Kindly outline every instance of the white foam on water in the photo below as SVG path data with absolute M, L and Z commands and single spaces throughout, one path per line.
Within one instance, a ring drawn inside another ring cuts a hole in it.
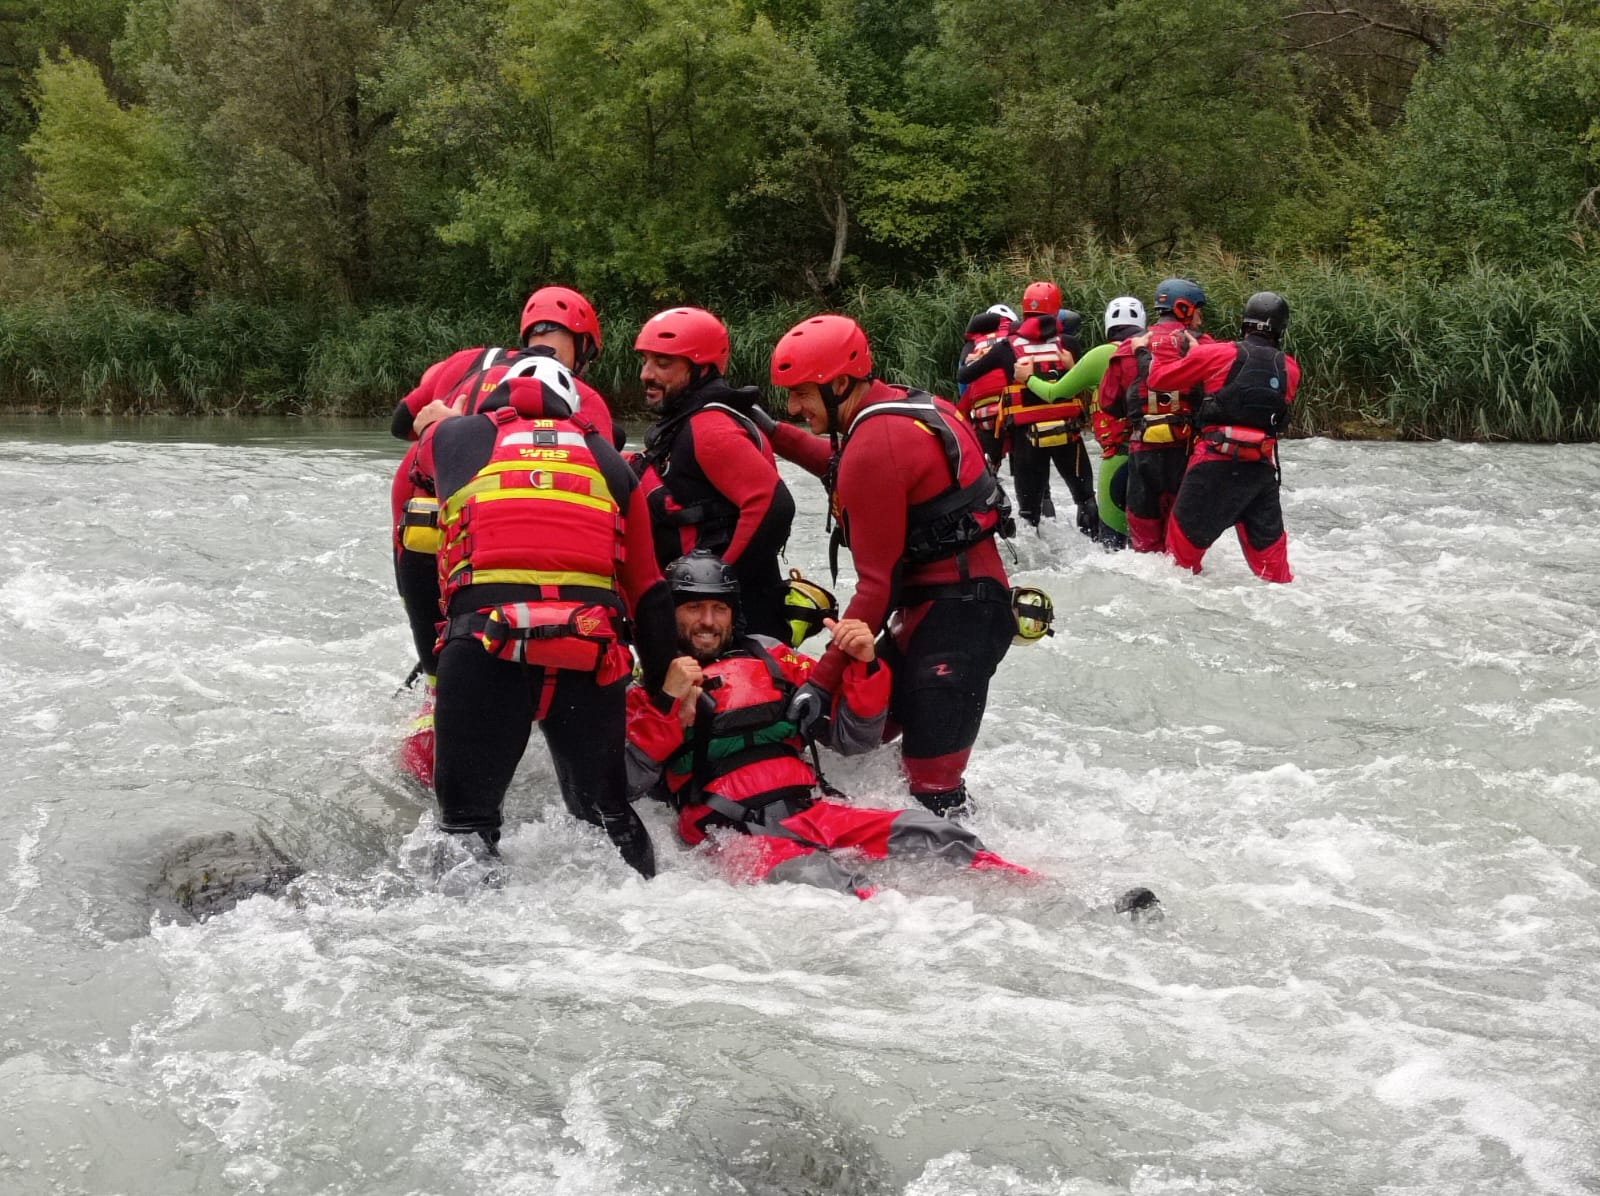
M 1549 1111 L 1502 1089 L 1499 1085 L 1465 1078 L 1454 1070 L 1450 1055 L 1429 1053 L 1409 1058 L 1379 1079 L 1373 1089 L 1380 1100 L 1405 1110 L 1430 1112 L 1444 1121 L 1461 1123 L 1476 1135 L 1502 1143 L 1517 1161 L 1536 1190 L 1563 1196 L 1581 1196 L 1594 1191 L 1596 1136 L 1592 1125 L 1562 1117 L 1552 1126 Z M 1587 1137 L 1586 1148 L 1573 1146 L 1574 1138 L 1581 1143 Z
M 18 834 L 15 852 L 15 865 L 8 871 L 7 879 L 12 889 L 12 900 L 0 913 L 9 914 L 18 910 L 31 894 L 39 888 L 41 881 L 37 858 L 41 838 L 49 822 L 49 809 L 40 805 L 34 812 L 32 823 Z
M 1600 451 L 1308 443 L 1287 447 L 1285 504 L 1295 585 L 1260 586 L 1225 535 L 1197 579 L 1156 558 L 1104 553 L 1065 525 L 1022 540 L 1017 578 L 1053 593 L 1058 635 L 1007 656 L 969 773 L 986 842 L 1042 874 L 1027 884 L 905 861 L 865 865 L 882 890 L 868 903 L 807 888 L 731 884 L 707 855 L 678 846 L 665 809 L 645 807 L 663 872 L 647 885 L 560 806 L 537 736 L 509 797 L 505 889 L 447 898 L 402 866 L 403 843 L 430 806 L 391 762 L 417 697 L 391 698 L 412 653 L 390 579 L 382 454 L 265 446 L 11 447 L 0 489 L 19 503 L 49 478 L 54 504 L 7 543 L 0 615 L 21 647 L 2 664 L 12 761 L 0 761 L 0 802 L 21 832 L 4 899 L 26 963 L 8 973 L 0 1044 L 27 1034 L 57 1072 L 124 1097 L 101 1137 L 143 1168 L 98 1190 L 272 1190 L 282 1192 L 765 1192 L 1384 1193 L 1589 1191 L 1600 1168 L 1590 1120 L 1600 1029 L 1592 965 L 1600 946 L 1596 649 L 1600 562 L 1591 537 Z M 178 839 L 245 817 L 312 869 L 287 900 L 253 899 L 201 926 L 158 923 L 145 938 L 106 937 L 104 910 L 144 900 L 139 875 L 109 892 L 110 874 Z M 85 1136 L 69 1087 L 37 1082 L 29 1116 L 57 1136 L 5 1149 L 71 1187 L 64 1144 Z M 830 778 L 876 806 L 907 801 L 893 752 L 826 764 Z M 1159 890 L 1167 920 L 1137 928 L 1102 911 L 1106 900 L 1138 882 Z M 789 563 L 823 576 L 820 518 L 796 531 Z M 814 481 L 793 475 L 802 508 L 821 513 Z M 89 499 L 111 469 L 113 497 Z M 139 506 L 161 493 L 166 518 Z

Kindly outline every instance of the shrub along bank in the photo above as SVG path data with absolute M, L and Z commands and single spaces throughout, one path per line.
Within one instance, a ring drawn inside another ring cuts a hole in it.
M 1085 316 L 1084 343 L 1096 343 L 1106 299 L 1125 292 L 1149 299 L 1158 277 L 1175 272 L 1199 279 L 1208 291 L 1207 327 L 1215 336 L 1234 336 L 1244 299 L 1256 289 L 1273 288 L 1289 298 L 1293 312 L 1287 344 L 1305 371 L 1294 431 L 1322 435 L 1557 441 L 1600 439 L 1600 333 L 1591 296 L 1600 293 L 1600 264 L 1557 262 L 1522 272 L 1478 266 L 1447 278 L 1355 271 L 1321 259 L 1249 260 L 1216 251 L 1156 270 L 1130 255 L 1091 251 L 1049 261 L 1016 259 L 939 274 L 914 287 L 861 289 L 842 296 L 835 307 L 861 320 L 873 342 L 879 374 L 950 395 L 962 328 L 972 313 L 996 302 L 1017 302 L 1028 279 L 1059 279 L 1066 303 Z M 16 411 L 208 414 L 384 415 L 430 363 L 461 347 L 512 341 L 519 304 L 508 299 L 504 311 L 407 306 L 314 308 L 216 301 L 175 312 L 103 294 L 61 303 L 33 302 L 0 307 L 0 404 Z M 787 326 L 818 308 L 811 304 L 764 305 L 747 300 L 715 303 L 733 331 L 733 380 L 765 382 L 769 350 Z M 625 413 L 639 409 L 633 336 L 644 314 L 606 311 L 601 300 L 605 350 L 589 377 Z

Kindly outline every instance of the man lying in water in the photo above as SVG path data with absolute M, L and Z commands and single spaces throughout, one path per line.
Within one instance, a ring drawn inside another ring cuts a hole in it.
M 850 658 L 835 700 L 807 682 L 814 661 L 769 638 L 742 634 L 738 578 L 715 555 L 698 551 L 672 562 L 665 571 L 675 605 L 681 653 L 669 666 L 659 700 L 637 685 L 629 692 L 627 731 L 630 787 L 636 791 L 662 786 L 678 812 L 678 830 L 685 843 L 697 845 L 715 828 L 730 828 L 750 837 L 741 850 L 721 853 L 730 870 L 743 879 L 800 881 L 867 898 L 874 891 L 866 879 L 832 852 L 848 847 L 869 860 L 902 854 L 930 854 L 969 868 L 1027 875 L 1028 870 L 994 855 L 971 830 L 922 809 L 866 809 L 814 796 L 819 776 L 803 756 L 809 731 L 844 755 L 865 752 L 881 744 L 890 690 L 889 670 L 877 660 L 872 633 L 860 619 L 828 620 L 834 644 Z

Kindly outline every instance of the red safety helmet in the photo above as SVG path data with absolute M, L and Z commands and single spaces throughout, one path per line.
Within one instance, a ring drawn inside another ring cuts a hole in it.
M 866 378 L 872 374 L 872 355 L 865 333 L 855 321 L 846 316 L 829 314 L 810 318 L 794 326 L 780 338 L 771 358 L 771 381 L 777 387 L 788 388 L 807 383 L 826 384 L 839 377 Z
M 660 312 L 648 319 L 641 328 L 634 344 L 635 350 L 683 357 L 697 365 L 713 365 L 720 373 L 726 370 L 730 353 L 729 333 L 723 322 L 709 311 L 693 307 L 677 307 Z
M 523 309 L 519 337 L 524 341 L 536 325 L 543 323 L 553 324 L 565 329 L 579 337 L 587 336 L 592 340 L 594 354 L 598 354 L 601 347 L 601 335 L 598 321 L 592 306 L 584 296 L 572 289 L 558 286 L 547 286 L 536 291 L 528 298 Z
M 1054 283 L 1046 281 L 1035 281 L 1027 286 L 1024 293 L 1022 307 L 1024 314 L 1043 314 L 1054 315 L 1062 307 L 1062 296 L 1060 288 Z

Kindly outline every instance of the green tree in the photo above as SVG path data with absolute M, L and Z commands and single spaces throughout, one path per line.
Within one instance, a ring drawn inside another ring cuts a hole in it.
M 157 285 L 175 270 L 183 273 L 193 261 L 198 220 L 178 138 L 155 114 L 140 106 L 120 107 L 108 94 L 98 68 L 70 55 L 58 62 L 43 62 L 37 73 L 37 126 L 23 148 L 34 167 L 46 234 L 74 247 L 81 257 L 121 278 Z
M 388 198 L 375 191 L 375 164 L 383 155 L 394 112 L 368 103 L 363 80 L 378 64 L 389 39 L 412 18 L 415 3 L 368 0 L 135 0 L 120 57 L 137 74 L 152 107 L 171 125 L 184 131 L 187 157 L 215 238 L 209 257 L 218 280 L 259 290 L 286 288 L 348 300 L 373 294 L 379 274 L 374 212 Z
M 1166 0 L 1087 0 L 1042 6 L 995 6 L 972 0 L 948 0 L 943 8 L 943 67 L 979 74 L 992 98 L 995 156 L 983 164 L 999 178 L 1007 203 L 1007 230 L 1013 237 L 1048 241 L 1082 225 L 1111 240 L 1170 248 L 1197 234 L 1247 245 L 1279 196 L 1288 190 L 1309 141 L 1302 109 L 1280 46 L 1279 5 L 1223 0 L 1202 6 L 1172 4 Z
M 0 0 L 0 195 L 12 192 L 19 181 L 20 146 L 33 131 L 35 121 L 27 96 L 34 89 L 33 74 L 42 59 L 70 54 L 104 68 L 109 64 L 110 47 L 120 30 L 124 0 Z
M 975 247 L 1001 226 L 996 180 L 977 167 L 984 155 L 974 153 L 974 142 L 986 137 L 989 131 L 911 122 L 891 112 L 868 110 L 851 158 L 858 171 L 854 183 L 857 217 L 866 233 L 881 247 L 913 255 L 912 262 L 927 267 L 949 259 L 963 246 Z
M 468 131 L 462 113 L 479 111 L 481 101 L 444 78 L 418 97 L 401 119 L 408 152 L 444 140 L 470 163 L 470 180 L 457 195 L 454 217 L 441 230 L 446 241 L 481 249 L 504 277 L 565 277 L 585 286 L 672 297 L 743 276 L 756 285 L 792 285 L 808 266 L 828 261 L 834 251 L 830 174 L 837 159 L 842 114 L 810 57 L 780 37 L 769 22 L 730 0 L 601 0 L 577 9 L 556 0 L 511 0 L 506 11 L 507 42 L 495 59 L 499 77 L 492 93 L 506 111 L 490 117 L 495 135 L 481 139 Z M 780 260 L 769 247 L 787 243 L 806 247 L 802 262 Z
M 1566 252 L 1581 233 L 1600 178 L 1600 121 L 1596 114 L 1600 82 L 1600 5 L 1534 2 L 1503 6 L 1491 15 L 1459 2 L 1444 7 L 1459 20 L 1444 47 L 1421 67 L 1413 83 L 1387 166 L 1383 222 L 1407 242 L 1414 257 L 1440 264 L 1457 264 L 1469 257 L 1511 263 L 1548 259 Z

